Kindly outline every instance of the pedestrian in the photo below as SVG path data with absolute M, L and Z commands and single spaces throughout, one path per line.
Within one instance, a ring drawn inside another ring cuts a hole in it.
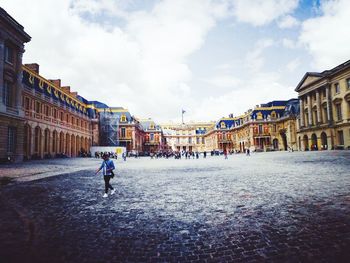
M 225 159 L 229 159 L 228 158 L 227 150 L 225 148 L 224 153 Z
M 248 147 L 246 150 L 246 155 L 249 156 L 250 156 L 250 149 Z
M 109 158 L 108 154 L 105 153 L 102 158 L 103 158 L 103 161 L 100 167 L 96 172 L 95 174 L 96 174 L 102 169 L 105 185 L 105 192 L 103 196 L 104 198 L 108 197 L 108 189 L 112 190 L 111 191 L 111 195 L 113 195 L 115 192 L 114 188 L 113 188 L 109 182 L 110 182 L 110 179 L 114 177 L 114 175 L 113 171 L 115 168 L 113 161 L 109 159 Z

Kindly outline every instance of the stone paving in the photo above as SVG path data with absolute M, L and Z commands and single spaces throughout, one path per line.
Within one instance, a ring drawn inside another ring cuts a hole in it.
M 250 156 L 238 155 L 229 156 L 228 160 L 218 157 L 197 160 L 151 159 L 130 159 L 126 162 L 117 161 L 118 171 L 111 183 L 119 190 L 116 194 L 103 200 L 103 181 L 101 176 L 94 176 L 91 169 L 29 182 L 13 183 L 0 187 L 0 262 L 235 262 L 350 262 L 350 151 L 332 151 L 328 152 L 261 153 Z

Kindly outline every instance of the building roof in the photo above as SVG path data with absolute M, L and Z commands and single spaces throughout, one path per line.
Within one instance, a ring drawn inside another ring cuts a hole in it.
M 350 60 L 347 61 L 329 70 L 326 70 L 322 72 L 306 72 L 305 74 L 295 89 L 296 92 L 300 91 L 303 88 L 312 84 L 330 77 L 336 74 L 341 71 L 350 67 Z
M 32 39 L 31 38 L 24 30 L 24 27 L 20 24 L 11 16 L 2 8 L 0 6 L 0 19 L 5 23 L 15 30 L 16 32 L 21 38 L 23 42 L 28 42 Z

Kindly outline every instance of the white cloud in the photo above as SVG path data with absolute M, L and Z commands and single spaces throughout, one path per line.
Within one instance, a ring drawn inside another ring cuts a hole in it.
M 282 18 L 278 23 L 278 26 L 283 29 L 290 28 L 294 27 L 299 25 L 300 23 L 296 18 L 290 15 L 287 15 L 283 17 Z
M 26 45 L 26 52 L 24 56 L 24 62 L 38 62 L 43 76 L 49 78 L 61 78 L 64 85 L 69 85 L 87 99 L 92 100 L 99 100 L 113 106 L 126 106 L 135 115 L 151 116 L 156 119 L 173 118 L 184 104 L 195 103 L 189 99 L 192 88 L 188 84 L 192 77 L 192 72 L 188 65 L 188 57 L 202 46 L 208 33 L 215 25 L 217 20 L 227 16 L 227 5 L 225 1 L 215 0 L 195 0 L 191 1 L 183 0 L 167 0 L 156 2 L 150 11 L 139 10 L 135 11 L 127 11 L 130 1 L 112 1 L 108 0 L 96 1 L 77 0 L 73 1 L 67 0 L 54 1 L 42 0 L 32 1 L 6 0 L 1 4 L 11 15 L 21 23 L 32 37 L 32 41 Z M 98 20 L 88 21 L 82 18 L 85 13 L 99 17 L 106 12 L 113 16 L 124 19 L 124 27 L 115 25 L 107 30 Z
M 229 92 L 223 93 L 218 92 L 216 96 L 209 96 L 201 100 L 196 108 L 194 108 L 191 117 L 195 120 L 203 120 L 203 116 L 205 116 L 207 120 L 216 120 L 224 116 L 228 116 L 231 112 L 237 117 L 256 105 L 274 100 L 286 100 L 296 96 L 294 91 L 294 87 L 288 86 L 281 84 L 281 77 L 279 74 L 268 72 L 262 72 L 260 73 L 256 73 L 252 78 L 240 80 L 240 84 L 237 89 L 233 89 Z
M 301 64 L 301 62 L 300 58 L 296 58 L 294 59 L 289 62 L 288 62 L 286 66 L 288 71 L 291 72 L 295 71 Z
M 251 1 L 243 0 L 235 0 L 233 3 L 233 11 L 239 22 L 244 22 L 249 23 L 255 26 L 260 26 L 268 24 L 282 16 L 293 12 L 298 5 L 299 0 L 249 0 Z
M 300 42 L 305 45 L 310 54 L 312 55 L 315 67 L 320 70 L 328 69 L 348 60 L 350 53 L 350 39 L 349 28 L 350 6 L 350 1 L 346 0 L 331 0 L 322 2 L 320 9 L 321 15 L 317 17 L 308 19 L 303 22 L 301 33 L 299 39 Z
M 245 64 L 246 62 L 246 67 L 252 71 L 255 72 L 259 71 L 264 66 L 265 60 L 263 53 L 266 49 L 274 45 L 274 43 L 272 39 L 266 38 L 265 39 L 261 39 L 256 42 L 254 48 L 247 54 Z
M 287 38 L 283 38 L 281 42 L 283 47 L 285 47 L 290 49 L 294 49 L 298 47 L 298 43 L 295 41 L 291 39 Z
M 228 88 L 233 89 L 237 88 L 240 83 L 241 83 L 240 79 L 237 78 L 232 76 L 233 75 L 227 75 L 221 74 L 223 75 L 218 75 L 208 79 L 205 81 L 208 83 L 219 88 Z

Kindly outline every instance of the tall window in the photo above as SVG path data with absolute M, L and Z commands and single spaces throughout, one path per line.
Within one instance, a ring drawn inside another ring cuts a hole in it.
M 202 137 L 202 144 L 205 144 L 205 139 L 206 138 Z
M 25 110 L 30 110 L 30 99 L 27 97 L 25 97 L 25 101 L 24 106 Z
M 40 108 L 41 106 L 39 101 L 36 101 L 35 106 L 35 111 L 36 113 L 40 113 Z
M 121 137 L 124 138 L 125 138 L 125 128 L 121 128 Z
M 346 78 L 347 88 L 348 89 L 350 89 L 350 78 L 348 78 L 347 80 Z
M 339 83 L 335 83 L 334 85 L 335 89 L 335 94 L 336 94 L 340 93 L 340 88 Z
M 48 105 L 45 105 L 45 115 L 48 116 L 51 114 L 49 112 L 50 108 Z
M 189 137 L 188 139 L 188 143 L 191 144 L 192 142 L 192 137 Z
M 14 58 L 14 53 L 12 48 L 8 46 L 5 45 L 5 47 L 4 58 L 5 62 L 13 64 Z
M 196 139 L 196 143 L 199 144 L 200 144 L 200 138 L 198 136 Z
M 342 120 L 342 116 L 341 105 L 340 103 L 335 105 L 336 106 L 337 120 L 340 121 Z
M 262 134 L 263 132 L 263 128 L 261 124 L 260 126 L 259 124 L 258 129 L 259 134 Z
M 154 134 L 152 133 L 150 133 L 150 141 L 154 141 Z
M 60 120 L 63 121 L 64 117 L 64 115 L 62 111 L 60 113 Z
M 7 106 L 11 106 L 11 85 L 8 81 L 4 81 L 3 92 L 3 103 Z
M 16 136 L 16 128 L 14 127 L 8 127 L 8 137 L 7 142 L 8 140 L 7 148 L 7 152 L 15 153 L 13 152 L 15 152 Z
M 327 107 L 326 105 L 323 109 L 324 114 L 323 115 L 323 121 L 324 123 L 328 122 L 328 116 Z
M 340 145 L 344 145 L 344 138 L 343 131 L 341 130 L 339 131 L 338 132 L 338 144 Z

